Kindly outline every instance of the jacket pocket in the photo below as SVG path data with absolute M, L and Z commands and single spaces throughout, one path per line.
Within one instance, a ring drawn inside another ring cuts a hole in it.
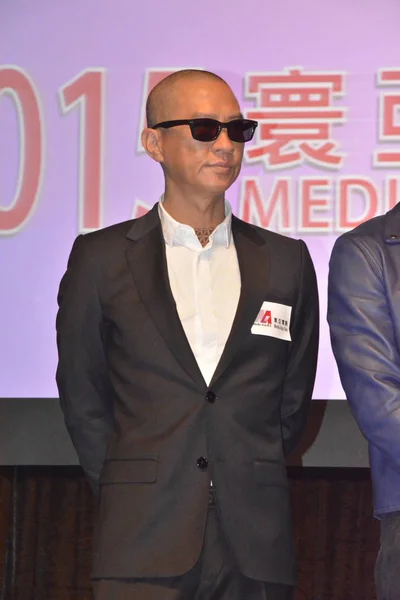
M 257 484 L 268 486 L 268 485 L 285 486 L 288 484 L 286 468 L 284 465 L 264 460 L 256 460 L 253 464 L 255 480 Z
M 157 481 L 158 460 L 153 458 L 142 458 L 144 459 L 107 460 L 102 471 L 100 481 L 101 485 L 123 483 L 153 483 Z

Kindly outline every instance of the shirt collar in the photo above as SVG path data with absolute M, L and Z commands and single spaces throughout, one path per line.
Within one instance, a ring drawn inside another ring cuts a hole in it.
M 162 195 L 159 203 L 158 210 L 163 232 L 165 242 L 170 246 L 180 245 L 197 249 L 203 249 L 197 237 L 193 228 L 187 225 L 178 222 L 166 211 L 163 205 L 164 195 Z M 225 201 L 225 220 L 217 226 L 210 236 L 210 241 L 212 241 L 212 245 L 217 245 L 229 247 L 231 240 L 231 233 L 232 211 L 230 203 Z

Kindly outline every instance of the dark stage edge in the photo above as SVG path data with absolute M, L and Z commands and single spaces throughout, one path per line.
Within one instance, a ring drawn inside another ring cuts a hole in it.
M 58 399 L 0 399 L 0 465 L 78 465 L 76 453 L 70 441 L 64 425 L 63 418 L 59 405 Z M 342 400 L 330 401 L 314 400 L 312 404 L 308 427 L 299 446 L 294 455 L 289 458 L 289 464 L 310 467 L 347 467 L 351 468 L 368 467 L 368 458 L 367 445 L 350 413 L 347 402 Z

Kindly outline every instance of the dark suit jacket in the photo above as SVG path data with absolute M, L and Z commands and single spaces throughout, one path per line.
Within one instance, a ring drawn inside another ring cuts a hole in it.
M 59 356 L 57 381 L 66 424 L 83 467 L 94 490 L 100 489 L 99 522 L 95 545 L 94 578 L 117 578 L 175 576 L 188 572 L 200 556 L 207 513 L 209 484 L 212 476 L 223 529 L 244 575 L 264 581 L 293 584 L 295 571 L 288 488 L 284 456 L 294 447 L 303 429 L 314 383 L 318 340 L 318 296 L 313 266 L 305 244 L 247 224 L 233 216 L 232 228 L 241 274 L 241 296 L 229 338 L 209 388 L 203 379 L 180 322 L 168 280 L 165 247 L 156 205 L 146 216 L 77 238 L 60 288 L 57 333 Z M 293 307 L 290 326 L 292 342 L 250 333 L 264 300 Z M 197 464 L 200 456 L 208 459 L 208 467 L 201 470 Z

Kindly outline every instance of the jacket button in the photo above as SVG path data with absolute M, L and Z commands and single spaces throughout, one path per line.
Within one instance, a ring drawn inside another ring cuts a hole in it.
M 210 390 L 206 393 L 205 400 L 210 403 L 214 403 L 215 402 L 217 397 L 216 397 L 215 393 Z
M 208 460 L 204 457 L 199 457 L 197 460 L 197 465 L 200 470 L 206 470 L 208 466 Z

